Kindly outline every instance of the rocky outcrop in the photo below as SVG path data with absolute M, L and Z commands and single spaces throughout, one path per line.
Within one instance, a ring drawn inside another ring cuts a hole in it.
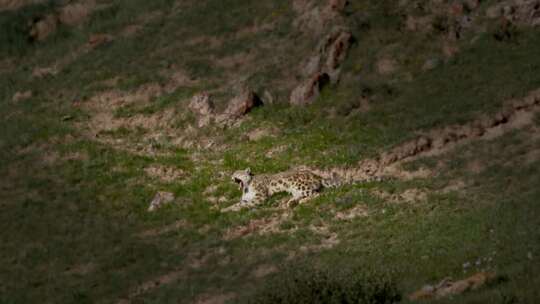
M 325 73 L 317 73 L 311 78 L 301 84 L 292 91 L 290 98 L 290 104 L 298 106 L 301 106 L 310 104 L 317 99 L 322 89 L 326 84 L 330 82 L 330 77 Z
M 326 35 L 319 45 L 316 51 L 316 54 L 309 58 L 305 63 L 301 71 L 304 77 L 310 77 L 317 73 L 325 73 L 330 76 L 332 83 L 337 82 L 339 75 L 341 65 L 346 57 L 352 41 L 352 35 L 348 30 L 341 28 L 335 28 L 330 34 Z
M 301 69 L 302 76 L 308 79 L 301 83 L 292 91 L 289 102 L 294 105 L 304 105 L 311 104 L 317 97 L 323 86 L 329 83 L 337 83 L 339 79 L 339 75 L 341 71 L 341 65 L 346 58 L 349 49 L 352 41 L 352 35 L 348 30 L 341 28 L 336 28 L 322 40 L 317 49 L 316 54 L 311 57 L 306 61 Z

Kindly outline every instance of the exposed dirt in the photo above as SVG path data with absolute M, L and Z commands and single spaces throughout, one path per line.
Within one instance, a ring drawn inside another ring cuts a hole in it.
M 264 138 L 271 137 L 275 137 L 278 133 L 279 135 L 279 130 L 276 128 L 257 128 L 247 133 L 246 136 L 249 141 L 258 141 Z
M 321 226 L 310 226 L 310 230 L 316 234 L 320 235 L 322 238 L 320 244 L 313 244 L 301 246 L 299 250 L 306 252 L 316 252 L 332 248 L 339 244 L 340 240 L 337 233 L 329 231 L 328 227 L 325 225 Z
M 45 0 L 0 0 L 0 12 L 3 11 L 16 10 L 20 8 L 31 4 L 35 4 L 39 3 L 46 2 Z
M 183 137 L 178 135 L 179 131 L 174 127 L 174 121 L 182 117 L 173 109 L 166 109 L 150 115 L 134 114 L 129 117 L 116 117 L 114 112 L 122 107 L 135 105 L 141 108 L 151 104 L 151 99 L 163 94 L 163 86 L 156 84 L 147 84 L 132 92 L 124 92 L 116 90 L 106 91 L 98 94 L 84 102 L 78 102 L 74 105 L 84 107 L 90 115 L 90 120 L 77 124 L 87 137 L 106 144 L 120 150 L 127 151 L 139 155 L 155 155 L 166 153 L 158 151 L 160 146 L 181 147 L 191 144 Z M 115 137 L 112 133 L 123 130 L 136 131 L 142 133 L 133 138 L 127 136 Z M 183 133 L 190 133 L 188 129 Z
M 526 165 L 530 165 L 536 162 L 540 161 L 540 149 L 536 149 L 528 152 L 527 153 L 525 156 L 525 163 Z
M 372 192 L 377 196 L 386 201 L 393 203 L 414 203 L 426 201 L 427 197 L 427 193 L 422 190 L 414 188 L 404 190 L 402 193 L 390 193 L 378 190 Z
M 359 217 L 366 217 L 369 215 L 368 211 L 366 207 L 361 205 L 358 205 L 348 210 L 337 212 L 335 215 L 335 219 L 340 220 L 346 221 L 348 220 L 352 220 Z
M 64 272 L 67 275 L 73 275 L 82 276 L 90 273 L 96 270 L 97 266 L 97 265 L 91 262 L 90 263 L 82 264 L 75 265 L 71 267 Z
M 125 299 L 120 300 L 118 303 L 130 303 L 129 300 L 148 292 L 161 286 L 173 283 L 186 276 L 185 271 L 177 269 L 158 276 L 152 279 L 142 283 L 133 289 L 133 291 L 129 293 L 129 296 L 127 300 Z
M 424 286 L 424 287 L 408 296 L 409 299 L 413 301 L 435 299 L 458 295 L 468 291 L 479 289 L 488 283 L 493 282 L 497 277 L 494 273 L 488 272 L 479 272 L 465 279 L 453 282 L 451 279 L 445 279 L 436 285 L 435 286 L 429 285 Z
M 267 264 L 266 264 L 258 266 L 252 273 L 252 276 L 258 279 L 266 276 L 276 272 L 278 271 L 278 269 L 275 265 Z
M 258 235 L 262 235 L 270 233 L 277 233 L 281 232 L 280 225 L 282 223 L 289 217 L 289 213 L 284 213 L 280 215 L 275 215 L 269 218 L 253 219 L 247 224 L 229 228 L 222 239 L 229 240 L 235 239 L 241 237 L 245 237 L 257 233 Z
M 190 225 L 187 221 L 183 220 L 179 220 L 171 224 L 161 227 L 151 229 L 141 232 L 143 233 L 138 234 L 139 237 L 144 238 L 150 238 L 157 237 L 164 234 L 184 228 L 190 227 Z
M 180 179 L 186 176 L 186 172 L 180 169 L 158 165 L 152 165 L 144 169 L 145 173 L 152 178 L 158 179 L 163 182 L 169 183 L 174 182 L 179 182 Z
M 448 183 L 441 191 L 442 193 L 446 193 L 459 191 L 463 189 L 467 186 L 465 182 L 461 180 L 457 179 L 459 180 L 453 180 Z
M 277 146 L 272 148 L 266 152 L 265 156 L 268 158 L 271 158 L 278 154 L 282 153 L 290 147 L 286 145 L 280 145 L 282 146 Z
M 12 100 L 14 102 L 18 102 L 23 101 L 32 97 L 33 95 L 32 91 L 28 90 L 27 91 L 21 92 L 17 92 L 13 95 Z
M 215 294 L 205 294 L 200 296 L 194 303 L 195 304 L 223 304 L 228 301 L 237 297 L 238 296 L 234 293 L 230 292 L 231 293 Z

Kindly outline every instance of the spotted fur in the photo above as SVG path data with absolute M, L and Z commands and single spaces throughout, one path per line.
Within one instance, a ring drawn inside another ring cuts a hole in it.
M 249 169 L 236 171 L 231 177 L 233 181 L 239 184 L 239 188 L 243 191 L 241 201 L 227 208 L 222 211 L 237 211 L 243 208 L 253 207 L 263 203 L 274 194 L 282 192 L 287 192 L 293 196 L 287 201 L 287 206 L 290 207 L 297 203 L 301 204 L 310 199 L 317 197 L 322 189 L 336 187 L 342 184 L 336 178 L 326 179 L 310 171 L 301 171 L 280 173 L 272 175 L 258 175 L 254 176 Z

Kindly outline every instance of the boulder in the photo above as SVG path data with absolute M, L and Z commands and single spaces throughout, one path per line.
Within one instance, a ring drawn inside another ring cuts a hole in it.
M 239 95 L 230 100 L 224 113 L 231 118 L 238 118 L 245 115 L 249 112 L 254 108 L 263 105 L 262 100 L 252 91 L 248 89 L 244 89 Z

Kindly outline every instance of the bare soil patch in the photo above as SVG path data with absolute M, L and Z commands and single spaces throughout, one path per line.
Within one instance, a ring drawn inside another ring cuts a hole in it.
M 262 235 L 272 233 L 277 233 L 281 232 L 280 225 L 282 223 L 288 218 L 289 214 L 284 212 L 282 215 L 275 215 L 269 218 L 253 219 L 245 225 L 238 226 L 228 229 L 223 238 L 226 240 L 230 240 L 255 234 Z
M 169 183 L 174 182 L 179 182 L 179 179 L 186 176 L 186 172 L 180 169 L 159 165 L 153 165 L 144 169 L 145 173 L 152 178 L 157 179 L 163 182 Z
M 358 205 L 348 210 L 337 212 L 334 217 L 338 220 L 345 220 L 343 221 L 352 220 L 361 217 L 366 217 L 369 215 L 368 211 L 366 207 L 361 205 Z
M 377 190 L 373 192 L 375 195 L 388 202 L 395 203 L 416 203 L 426 201 L 427 197 L 427 193 L 420 189 L 412 188 L 404 191 L 400 193 L 389 193 L 381 190 Z
M 190 226 L 188 222 L 184 220 L 180 220 L 170 224 L 162 227 L 154 228 L 144 231 L 138 235 L 139 237 L 144 238 L 148 238 L 157 237 L 164 234 L 184 228 L 186 228 Z
M 274 273 L 278 271 L 278 269 L 275 265 L 267 264 L 266 264 L 258 266 L 252 273 L 252 276 L 258 279 L 261 278 L 262 278 L 270 274 Z
M 200 296 L 194 303 L 195 304 L 223 304 L 228 301 L 235 298 L 237 295 L 234 293 L 225 293 L 221 294 L 205 294 Z

